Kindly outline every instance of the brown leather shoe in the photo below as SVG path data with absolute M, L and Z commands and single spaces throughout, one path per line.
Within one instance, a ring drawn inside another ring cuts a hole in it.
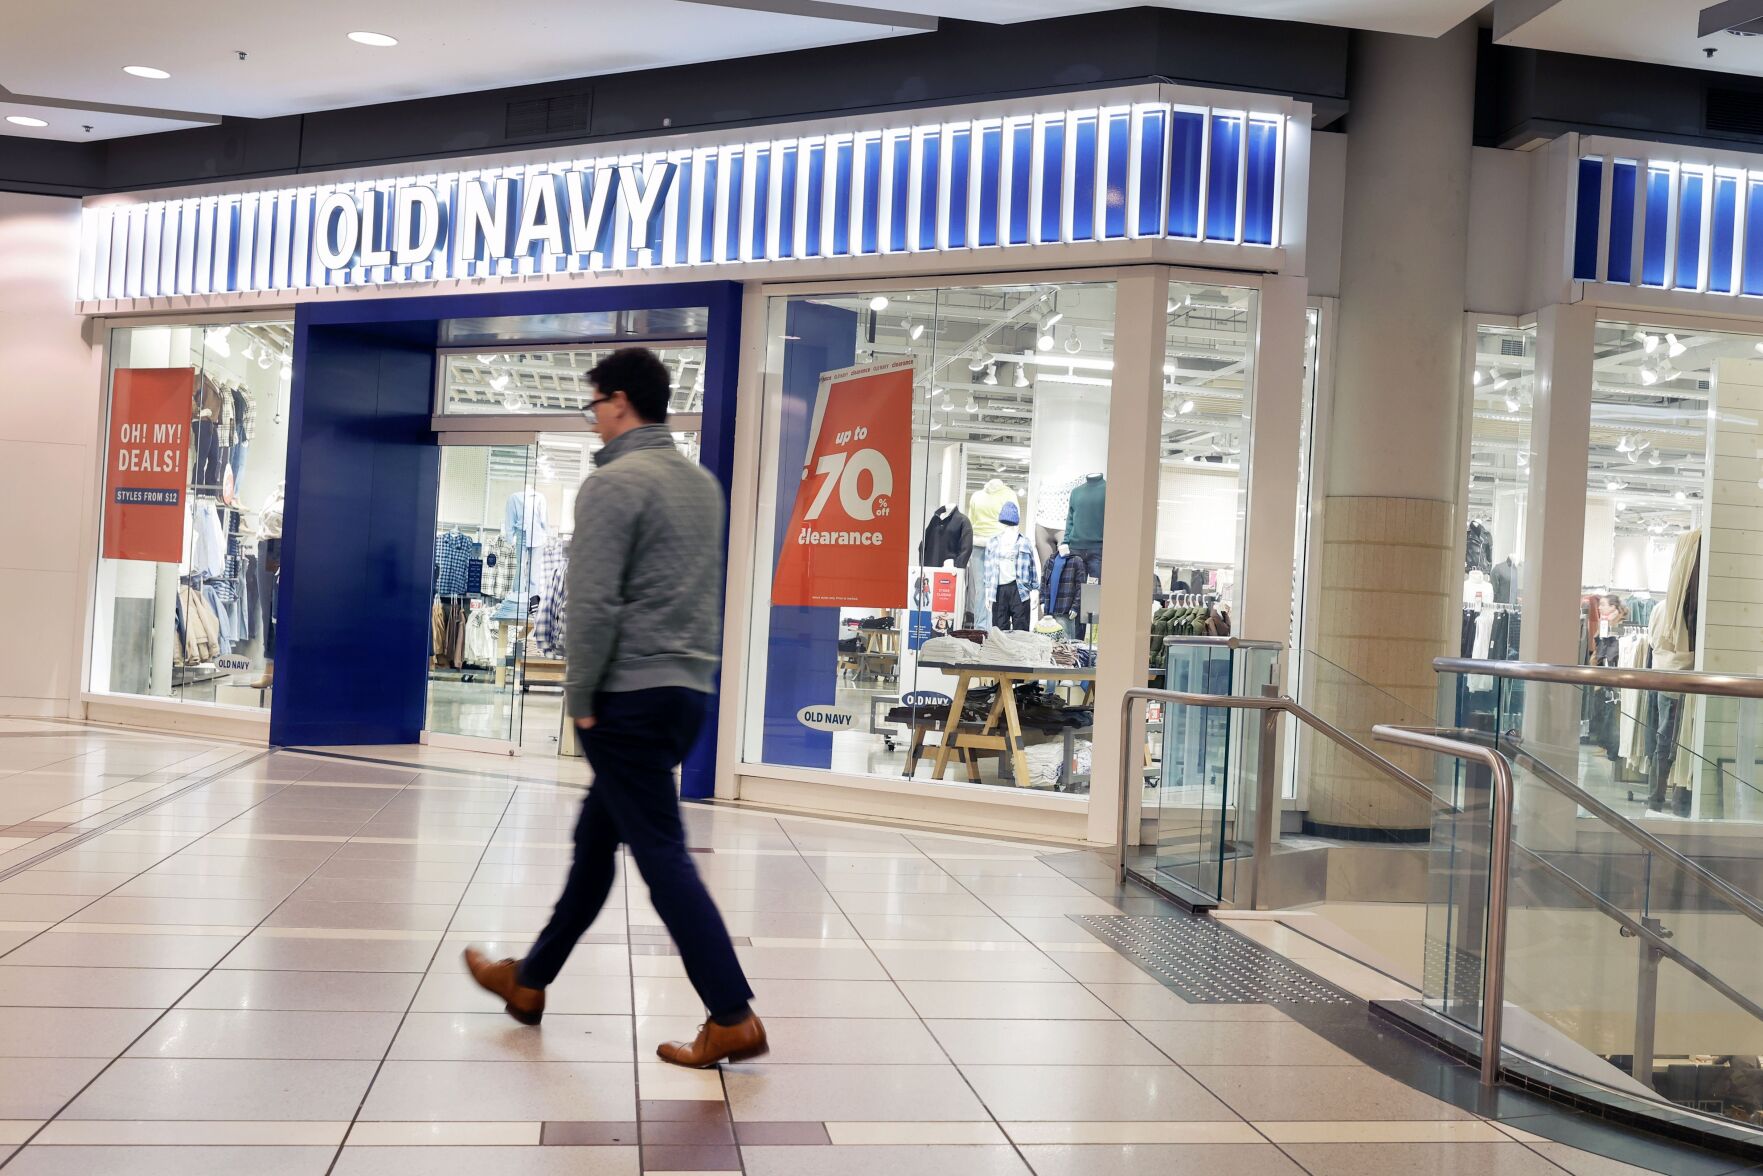
M 756 1015 L 751 1014 L 735 1026 L 721 1026 L 710 1020 L 701 1026 L 693 1043 L 669 1042 L 658 1047 L 657 1054 L 662 1060 L 681 1066 L 696 1068 L 709 1068 L 723 1061 L 742 1061 L 761 1056 L 768 1052 L 767 1036 L 762 1023 Z
M 492 961 L 476 948 L 467 947 L 463 953 L 465 964 L 476 982 L 482 987 L 505 1001 L 505 1012 L 524 1025 L 535 1026 L 539 1024 L 545 1008 L 545 994 L 543 989 L 524 987 L 517 980 L 519 962 L 512 959 Z

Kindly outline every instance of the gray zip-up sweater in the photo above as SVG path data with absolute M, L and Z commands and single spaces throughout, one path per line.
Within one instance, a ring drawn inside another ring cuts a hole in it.
M 567 578 L 567 609 L 564 639 L 567 661 L 566 694 L 572 716 L 592 717 L 597 694 L 675 686 L 710 693 L 720 653 L 723 508 L 722 489 L 713 476 L 678 451 L 666 427 L 655 425 L 633 429 L 604 446 L 595 457 L 596 471 L 584 481 L 577 495 Z

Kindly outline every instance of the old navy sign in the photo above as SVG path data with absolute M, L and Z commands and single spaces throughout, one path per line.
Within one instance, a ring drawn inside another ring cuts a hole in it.
M 607 157 L 125 203 L 98 201 L 84 209 L 78 295 L 86 302 L 764 262 L 809 262 L 875 255 L 1165 238 L 1218 247 L 1278 247 L 1287 116 L 1157 101 L 701 146 L 678 141 Z

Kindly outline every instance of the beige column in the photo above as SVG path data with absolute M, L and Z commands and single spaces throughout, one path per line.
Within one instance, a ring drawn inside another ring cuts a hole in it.
M 1364 739 L 1372 722 L 1433 713 L 1435 691 L 1430 659 L 1444 652 L 1447 618 L 1462 578 L 1462 533 L 1455 513 L 1476 34 L 1472 21 L 1435 40 L 1380 34 L 1354 35 L 1338 346 L 1322 535 L 1321 584 L 1315 587 L 1312 649 L 1340 671 L 1317 665 L 1308 676 L 1307 697 L 1323 714 Z M 1312 756 L 1308 796 L 1311 822 L 1337 829 L 1417 830 L 1430 824 L 1425 803 L 1324 746 Z M 1423 775 L 1429 768 L 1411 757 L 1410 768 Z

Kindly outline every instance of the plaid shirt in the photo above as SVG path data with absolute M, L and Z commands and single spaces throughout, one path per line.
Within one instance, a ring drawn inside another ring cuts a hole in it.
M 564 639 L 567 608 L 567 562 L 557 559 L 553 564 L 550 579 L 540 585 L 540 600 L 534 615 L 532 638 L 541 653 L 554 658 L 565 657 Z
M 438 595 L 463 595 L 467 592 L 468 570 L 475 544 L 469 537 L 457 532 L 448 531 L 437 534 L 435 545 L 436 583 L 434 592 Z
M 1029 540 L 1018 531 L 1007 529 L 993 536 L 987 543 L 984 558 L 984 583 L 985 596 L 988 601 L 995 597 L 999 585 L 1005 582 L 1005 573 L 1012 558 L 1015 562 L 1015 578 L 1020 600 L 1027 601 L 1039 585 L 1034 549 Z

